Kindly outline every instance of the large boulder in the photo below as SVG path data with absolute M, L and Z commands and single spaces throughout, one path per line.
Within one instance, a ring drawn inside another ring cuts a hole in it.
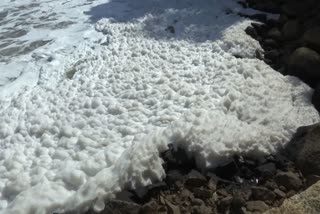
M 296 76 L 300 78 L 305 81 L 312 81 L 312 82 L 320 80 L 320 55 L 315 51 L 306 47 L 302 47 L 297 49 L 293 52 L 289 58 L 288 63 L 288 71 L 290 75 Z
M 309 174 L 320 175 L 320 124 L 314 124 L 314 125 L 303 127 L 298 128 L 297 132 L 294 136 L 290 143 L 289 143 L 285 149 L 285 151 L 290 158 L 295 162 L 302 172 L 303 174 L 307 175 Z

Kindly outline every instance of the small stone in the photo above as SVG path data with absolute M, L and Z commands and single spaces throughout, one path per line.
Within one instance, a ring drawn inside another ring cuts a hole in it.
M 206 184 L 207 180 L 206 181 L 206 177 L 205 177 L 199 172 L 195 170 L 192 170 L 186 177 L 185 184 L 186 186 L 194 188 L 199 187 L 200 187 Z
M 281 172 L 277 174 L 274 179 L 276 183 L 280 186 L 284 186 L 287 190 L 298 190 L 302 187 L 302 183 L 298 176 L 295 174 L 291 172 Z
M 273 201 L 276 197 L 275 193 L 268 189 L 263 187 L 253 187 L 251 188 L 252 190 L 252 195 L 253 199 L 257 200 L 268 201 Z
M 258 35 L 254 27 L 250 26 L 248 26 L 245 30 L 246 33 L 250 36 L 255 39 L 259 36 Z
M 179 206 L 172 204 L 170 201 L 166 200 L 167 207 L 168 211 L 168 214 L 180 214 L 180 210 Z
M 255 212 L 260 212 L 262 213 L 269 209 L 268 205 L 267 205 L 262 201 L 249 201 L 246 203 L 246 207 L 248 211 Z
M 203 200 L 196 198 L 195 198 L 191 200 L 191 205 L 196 206 L 200 206 L 204 204 Z
M 197 198 L 206 199 L 208 199 L 212 197 L 213 193 L 213 191 L 206 189 L 197 188 L 193 189 L 194 196 Z
M 218 191 L 217 189 L 217 194 L 221 196 L 226 197 L 229 195 L 227 191 L 224 189 L 219 189 Z
M 140 211 L 141 214 L 157 214 L 158 210 L 158 206 L 157 202 L 156 202 L 152 200 L 151 202 L 150 200 L 150 202 L 143 205 Z
M 286 194 L 282 191 L 279 189 L 275 189 L 274 192 L 279 198 L 285 198 L 286 196 Z

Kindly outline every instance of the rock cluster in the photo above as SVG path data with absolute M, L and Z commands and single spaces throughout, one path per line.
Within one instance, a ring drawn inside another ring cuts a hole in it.
M 247 34 L 259 41 L 264 50 L 264 61 L 276 70 L 285 75 L 290 75 L 298 77 L 312 87 L 316 89 L 312 101 L 319 112 L 320 110 L 320 25 L 320 1 L 314 0 L 307 0 L 303 1 L 297 0 L 247 0 L 245 5 L 256 9 L 269 12 L 280 13 L 279 20 L 259 19 L 260 23 L 254 23 L 246 29 Z
M 192 159 L 188 159 L 187 155 L 181 150 L 175 151 L 172 148 L 162 155 L 165 162 L 164 167 L 166 171 L 166 177 L 163 181 L 141 189 L 121 191 L 116 198 L 108 202 L 105 209 L 102 213 L 119 214 L 155 214 L 159 213 L 164 214 L 201 214 L 224 213 L 262 213 L 267 210 L 281 205 L 284 200 L 301 191 L 306 187 L 304 178 L 291 161 L 281 154 L 270 156 L 256 160 L 247 158 L 240 156 L 235 156 L 232 162 L 220 167 L 204 172 L 196 168 L 195 163 Z M 87 214 L 95 213 L 89 210 Z

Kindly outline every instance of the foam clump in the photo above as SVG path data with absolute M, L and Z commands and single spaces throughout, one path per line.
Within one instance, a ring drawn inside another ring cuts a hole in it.
M 159 153 L 165 151 L 170 143 L 185 149 L 190 156 L 194 156 L 199 167 L 204 168 L 216 166 L 229 160 L 235 154 L 260 155 L 274 152 L 288 141 L 297 127 L 319 121 L 318 113 L 310 103 L 311 89 L 296 78 L 283 76 L 255 58 L 255 49 L 261 49 L 258 43 L 245 34 L 244 29 L 249 25 L 248 21 L 234 15 L 224 14 L 227 7 L 239 8 L 234 1 L 224 1 L 220 4 L 210 0 L 193 1 L 193 7 L 183 1 L 157 1 L 153 4 L 140 4 L 143 0 L 118 2 L 118 7 L 125 10 L 116 16 L 103 19 L 96 23 L 96 30 L 104 37 L 103 44 L 83 42 L 73 54 L 64 58 L 65 67 L 53 74 L 50 65 L 39 76 L 39 85 L 0 101 L 0 148 L 0 212 L 8 214 L 40 214 L 75 210 L 82 211 L 92 206 L 97 210 L 103 209 L 105 200 L 124 188 L 143 186 L 162 179 L 165 175 Z M 70 66 L 76 70 L 72 78 L 63 77 Z M 169 24 L 175 26 L 175 34 L 165 31 Z

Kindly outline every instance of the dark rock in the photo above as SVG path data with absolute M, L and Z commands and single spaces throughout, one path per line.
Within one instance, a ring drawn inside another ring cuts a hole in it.
M 262 213 L 269 209 L 268 205 L 267 205 L 262 201 L 249 201 L 246 203 L 246 207 L 248 211 L 254 212 L 258 212 Z
M 168 185 L 174 184 L 175 182 L 183 179 L 183 173 L 179 170 L 171 170 L 167 172 L 166 177 L 166 181 Z
M 211 177 L 208 183 L 208 188 L 214 192 L 215 190 L 216 192 L 217 186 L 217 181 L 213 178 Z
M 158 205 L 156 201 L 153 200 L 151 201 L 150 202 L 143 205 L 140 210 L 140 214 L 157 214 L 158 212 Z M 130 209 L 127 210 L 130 211 Z
M 314 106 L 318 111 L 319 113 L 320 111 L 320 84 L 318 84 L 315 88 L 314 92 L 312 96 L 312 103 Z
M 117 200 L 112 200 L 108 202 L 107 202 L 105 206 L 104 213 L 117 214 L 119 213 L 124 214 L 136 214 L 140 213 L 141 206 L 135 203 L 123 201 Z
M 303 34 L 301 25 L 300 24 L 297 20 L 290 20 L 284 24 L 282 28 L 282 34 L 285 40 L 291 40 L 299 38 L 302 34 Z
M 316 0 L 307 0 L 303 1 L 288 1 L 282 6 L 282 10 L 287 16 L 291 17 L 295 17 L 303 15 L 308 13 L 308 12 L 315 4 Z
M 161 182 L 156 183 L 149 186 L 148 187 L 148 191 L 151 192 L 157 192 L 161 190 L 164 190 L 169 188 L 165 182 L 161 181 Z
M 258 167 L 257 168 L 257 169 L 261 174 L 265 176 L 268 175 L 268 176 L 273 175 L 276 171 L 276 165 L 273 163 L 267 163 L 262 165 Z
M 169 145 L 169 150 L 168 150 L 163 153 L 162 154 L 162 158 L 166 161 L 164 162 L 168 162 L 169 165 L 176 168 L 176 167 L 180 167 L 179 169 L 183 168 L 180 166 L 188 166 L 191 170 L 191 168 L 195 168 L 194 161 L 193 159 L 190 159 L 184 149 L 178 148 L 175 150 L 172 145 Z
M 257 23 L 251 23 L 252 26 L 256 31 L 259 35 L 263 35 L 266 34 L 267 30 L 267 26 L 265 24 Z
M 278 41 L 282 39 L 282 35 L 281 31 L 277 28 L 272 28 L 272 29 L 268 31 L 267 36 L 267 37 Z
M 315 51 L 305 47 L 301 47 L 294 51 L 292 55 L 290 57 L 288 62 L 288 66 L 289 74 L 300 77 L 302 79 L 307 81 L 318 80 L 320 79 L 320 55 Z
M 304 175 L 312 174 L 315 175 L 320 175 L 320 124 L 316 124 L 309 126 L 299 128 L 291 141 L 287 146 L 285 150 L 288 154 L 294 161 L 300 169 Z
M 259 21 L 263 23 L 267 22 L 267 15 L 265 14 L 254 14 L 250 16 L 251 19 Z
M 279 47 L 278 43 L 274 40 L 272 39 L 265 39 L 263 42 L 263 46 L 267 48 L 271 48 L 271 49 Z
M 243 206 L 245 206 L 246 201 L 245 200 L 242 196 L 238 195 L 237 195 L 233 197 L 231 204 L 231 209 L 233 212 L 234 213 L 239 213 L 242 211 L 240 211 Z
M 280 2 L 274 1 L 258 1 L 248 0 L 250 7 L 254 8 L 254 9 L 263 11 L 271 13 L 280 13 L 281 11 L 281 7 L 279 3 Z
M 193 189 L 194 196 L 197 198 L 206 199 L 208 199 L 212 197 L 213 193 L 213 191 L 206 189 L 197 188 Z
M 191 200 L 191 205 L 196 206 L 200 206 L 204 205 L 204 204 L 203 200 L 202 200 L 198 198 L 195 198 Z
M 221 196 L 225 197 L 229 196 L 228 192 L 224 189 L 219 189 L 218 191 L 217 189 L 217 194 Z
M 175 33 L 175 28 L 173 26 L 169 26 L 165 29 L 168 33 L 169 32 L 173 34 Z
M 204 205 L 200 206 L 194 206 L 192 209 L 192 214 L 212 214 L 212 210 L 211 208 Z
M 270 60 L 275 61 L 279 59 L 280 54 L 278 50 L 270 50 L 272 51 L 265 52 L 265 58 Z
M 207 183 L 206 176 L 205 178 L 202 174 L 195 170 L 193 170 L 186 176 L 185 185 L 188 187 L 194 188 L 203 186 L 204 185 Z
M 282 191 L 279 189 L 275 189 L 274 192 L 275 193 L 277 197 L 281 198 L 285 198 L 286 196 L 286 194 Z
M 116 194 L 116 200 L 127 202 L 134 203 L 133 197 L 134 199 L 135 195 L 134 194 L 128 191 L 122 191 Z
M 275 193 L 268 189 L 263 187 L 253 187 L 251 188 L 252 192 L 252 196 L 254 200 L 271 201 L 273 201 L 276 197 Z
M 312 48 L 318 51 L 320 51 L 320 26 L 316 26 L 316 27 L 311 28 L 305 32 L 304 37 L 303 35 L 303 40 L 306 44 L 307 46 Z
M 181 213 L 180 210 L 179 206 L 172 204 L 170 201 L 166 200 L 167 210 L 168 210 L 168 214 L 179 214 Z
M 183 189 L 180 194 L 180 196 L 181 200 L 185 200 L 189 198 L 190 197 L 192 193 L 187 189 Z
M 246 33 L 250 36 L 255 39 L 259 36 L 258 35 L 254 27 L 250 26 L 248 26 L 245 30 Z
M 264 185 L 265 187 L 271 190 L 277 189 L 278 187 L 276 183 L 272 180 L 271 181 L 267 181 Z
M 276 183 L 280 186 L 284 186 L 287 190 L 299 190 L 302 186 L 302 182 L 299 177 L 295 174 L 291 172 L 278 172 L 274 179 Z
M 307 187 L 308 187 L 314 184 L 320 180 L 320 176 L 318 175 L 309 175 L 306 177 L 306 181 Z

